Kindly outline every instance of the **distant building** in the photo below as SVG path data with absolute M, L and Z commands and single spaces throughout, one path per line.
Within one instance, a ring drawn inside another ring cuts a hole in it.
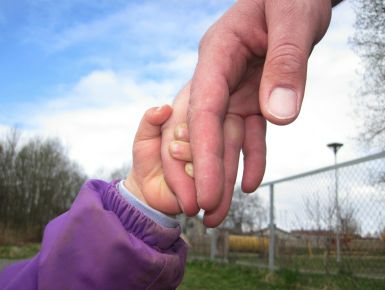
M 326 230 L 307 230 L 302 229 L 298 230 L 292 230 L 291 233 L 294 236 L 301 239 L 324 239 L 328 238 L 333 237 L 336 235 L 334 231 Z
M 296 238 L 289 232 L 275 226 L 274 232 L 276 237 L 279 239 L 286 240 L 295 240 Z M 258 236 L 270 238 L 270 227 L 267 227 L 255 232 L 256 235 Z
M 313 242 L 334 241 L 336 237 L 336 232 L 331 230 L 306 230 L 300 229 L 302 230 L 292 230 L 291 233 L 294 236 L 300 239 L 304 239 L 309 240 Z M 349 240 L 356 239 L 361 239 L 361 236 L 357 234 L 345 234 L 341 233 L 340 237 L 343 242 L 348 242 Z

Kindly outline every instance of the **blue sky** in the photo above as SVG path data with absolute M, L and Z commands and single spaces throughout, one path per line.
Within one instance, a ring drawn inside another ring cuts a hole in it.
M 38 135 L 60 138 L 67 148 L 70 156 L 80 164 L 90 176 L 97 176 L 101 169 L 110 171 L 131 159 L 130 149 L 134 132 L 144 110 L 150 106 L 171 103 L 174 95 L 191 76 L 196 63 L 199 40 L 206 30 L 234 1 L 227 0 L 141 1 L 103 0 L 96 1 L 80 0 L 57 1 L 39 0 L 0 0 L 0 64 L 0 134 L 15 125 L 22 128 L 25 136 Z M 333 159 L 325 144 L 335 141 L 344 142 L 345 146 L 339 154 L 342 161 L 363 155 L 355 146 L 353 138 L 356 132 L 350 103 L 358 80 L 356 71 L 360 69 L 359 60 L 348 45 L 348 38 L 353 35 L 354 14 L 349 0 L 335 8 L 330 28 L 324 40 L 315 48 L 309 63 L 307 91 L 301 115 L 295 123 L 287 127 L 268 126 L 268 161 L 266 179 L 272 179 L 331 164 Z
M 43 102 L 54 97 L 75 84 L 83 76 L 90 72 L 98 70 L 133 71 L 138 81 L 172 78 L 172 72 L 165 70 L 152 70 L 151 65 L 164 63 L 173 58 L 176 53 L 183 51 L 196 51 L 199 39 L 209 25 L 230 5 L 232 1 L 101 1 L 70 0 L 65 1 L 30 0 L 10 1 L 0 1 L 0 43 L 2 50 L 0 57 L 2 66 L 0 77 L 1 122 L 11 125 L 20 122 L 17 111 L 19 106 L 28 103 Z

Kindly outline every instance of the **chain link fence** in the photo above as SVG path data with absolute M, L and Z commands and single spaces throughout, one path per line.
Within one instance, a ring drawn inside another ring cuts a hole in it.
M 207 233 L 202 230 L 190 235 L 191 255 L 215 258 L 236 263 L 268 268 L 272 271 L 283 268 L 311 274 L 342 276 L 357 280 L 357 289 L 361 289 L 358 281 L 383 280 L 385 290 L 385 151 L 378 154 L 301 174 L 262 184 L 254 195 L 258 195 L 267 212 L 267 218 L 261 228 L 244 235 L 235 235 L 223 230 L 213 230 Z

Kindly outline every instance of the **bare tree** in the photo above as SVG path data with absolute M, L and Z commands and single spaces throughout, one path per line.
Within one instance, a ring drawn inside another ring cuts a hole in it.
M 0 221 L 2 221 L 2 226 L 7 227 L 9 223 L 8 217 L 13 214 L 10 205 L 13 201 L 17 200 L 17 196 L 13 196 L 12 193 L 15 193 L 16 185 L 16 181 L 15 162 L 17 154 L 17 147 L 20 137 L 20 133 L 16 129 L 12 129 L 5 137 L 0 143 L 0 185 Z
M 321 202 L 318 191 L 310 196 L 305 196 L 304 201 L 306 215 L 311 223 L 314 224 L 315 228 L 320 231 L 324 226 L 324 216 L 327 211 L 324 207 L 324 206 Z
M 334 197 L 334 192 L 328 189 L 328 194 L 323 193 L 321 196 L 318 192 L 312 194 L 304 199 L 305 212 L 310 222 L 314 225 L 313 229 L 320 231 L 325 231 L 334 232 L 336 229 L 337 221 L 339 221 L 341 235 L 354 235 L 359 234 L 361 230 L 359 222 L 356 217 L 357 215 L 357 209 L 353 207 L 348 194 L 339 200 L 339 217 L 337 217 L 337 210 L 336 201 Z M 324 195 L 324 199 L 320 197 Z
M 379 236 L 382 241 L 385 241 L 385 227 L 384 228 L 383 227 L 379 233 Z
M 234 193 L 230 209 L 226 218 L 222 224 L 222 228 L 225 228 L 234 233 L 238 234 L 250 232 L 253 232 L 261 228 L 262 224 L 266 219 L 266 210 L 263 205 L 262 202 L 257 194 L 246 194 L 242 192 L 240 188 L 237 188 Z
M 355 24 L 355 34 L 352 40 L 353 47 L 361 58 L 365 69 L 361 71 L 362 80 L 361 85 L 356 95 L 357 104 L 356 109 L 357 113 L 361 120 L 361 129 L 360 140 L 363 145 L 368 146 L 377 145 L 380 149 L 385 149 L 385 51 L 385 0 L 355 0 L 356 21 Z
M 304 199 L 305 211 L 310 222 L 314 225 L 315 229 L 314 228 L 307 231 L 315 239 L 317 247 L 324 249 L 324 263 L 325 271 L 328 273 L 330 269 L 330 256 L 333 245 L 336 247 L 339 242 L 342 248 L 349 249 L 349 241 L 356 235 L 360 233 L 360 225 L 356 217 L 357 213 L 357 209 L 355 209 L 349 199 L 349 194 L 345 194 L 344 198 L 340 198 L 338 205 L 339 209 L 337 212 L 337 205 L 334 192 L 331 188 L 327 188 L 326 192 L 321 193 L 317 192 L 312 194 Z M 339 231 L 338 240 L 337 239 L 337 231 Z M 348 266 L 344 264 L 343 267 Z
M 48 221 L 68 209 L 80 187 L 85 180 L 85 176 L 77 165 L 69 160 L 63 147 L 58 140 L 52 139 L 43 140 L 37 137 L 28 141 L 24 144 L 20 144 L 18 131 L 12 130 L 4 140 L 0 140 L 0 227 L 5 231 L 9 230 L 16 231 L 34 231 L 40 236 L 41 230 Z
M 328 188 L 328 194 L 322 193 L 316 192 L 309 195 L 304 198 L 304 202 L 305 210 L 307 216 L 310 222 L 313 226 L 310 227 L 319 231 L 324 230 L 333 231 L 336 218 L 336 207 L 332 192 Z
M 346 239 L 350 239 L 357 235 L 361 234 L 361 226 L 360 222 L 357 217 L 358 216 L 359 208 L 353 204 L 349 192 L 346 192 L 340 201 L 340 208 L 339 219 L 341 235 Z
M 357 235 L 361 232 L 361 228 L 359 223 L 357 219 L 356 218 L 356 212 L 357 211 L 350 207 L 348 208 L 343 208 L 343 210 L 340 216 L 341 233 L 343 237 L 348 238 L 346 239 L 352 238 L 356 235 Z
M 110 173 L 110 177 L 109 178 L 110 180 L 121 179 L 125 179 L 127 176 L 131 168 L 132 167 L 128 164 L 123 164 L 121 167 L 114 170 Z

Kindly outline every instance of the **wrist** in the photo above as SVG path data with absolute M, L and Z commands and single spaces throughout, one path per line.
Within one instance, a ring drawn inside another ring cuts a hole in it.
M 124 179 L 124 185 L 127 189 L 129 191 L 138 199 L 143 203 L 147 205 L 149 205 L 148 204 L 137 182 L 136 181 L 134 174 L 132 171 L 130 171 L 126 179 L 125 181 Z
M 136 180 L 134 171 L 130 171 L 127 178 L 125 179 L 123 183 L 127 190 L 141 202 L 147 206 L 168 216 L 175 219 L 175 215 L 165 212 L 159 208 L 155 207 L 148 202 L 147 201 L 137 181 Z
M 161 212 L 147 204 L 143 201 L 138 198 L 138 195 L 133 194 L 133 188 L 135 188 L 135 179 L 133 184 L 131 179 L 127 178 L 127 180 L 123 180 L 119 183 L 118 188 L 120 194 L 130 205 L 143 214 L 160 225 L 167 228 L 174 228 L 178 226 L 178 221 L 173 217 Z M 130 188 L 129 190 L 126 185 L 126 183 Z

